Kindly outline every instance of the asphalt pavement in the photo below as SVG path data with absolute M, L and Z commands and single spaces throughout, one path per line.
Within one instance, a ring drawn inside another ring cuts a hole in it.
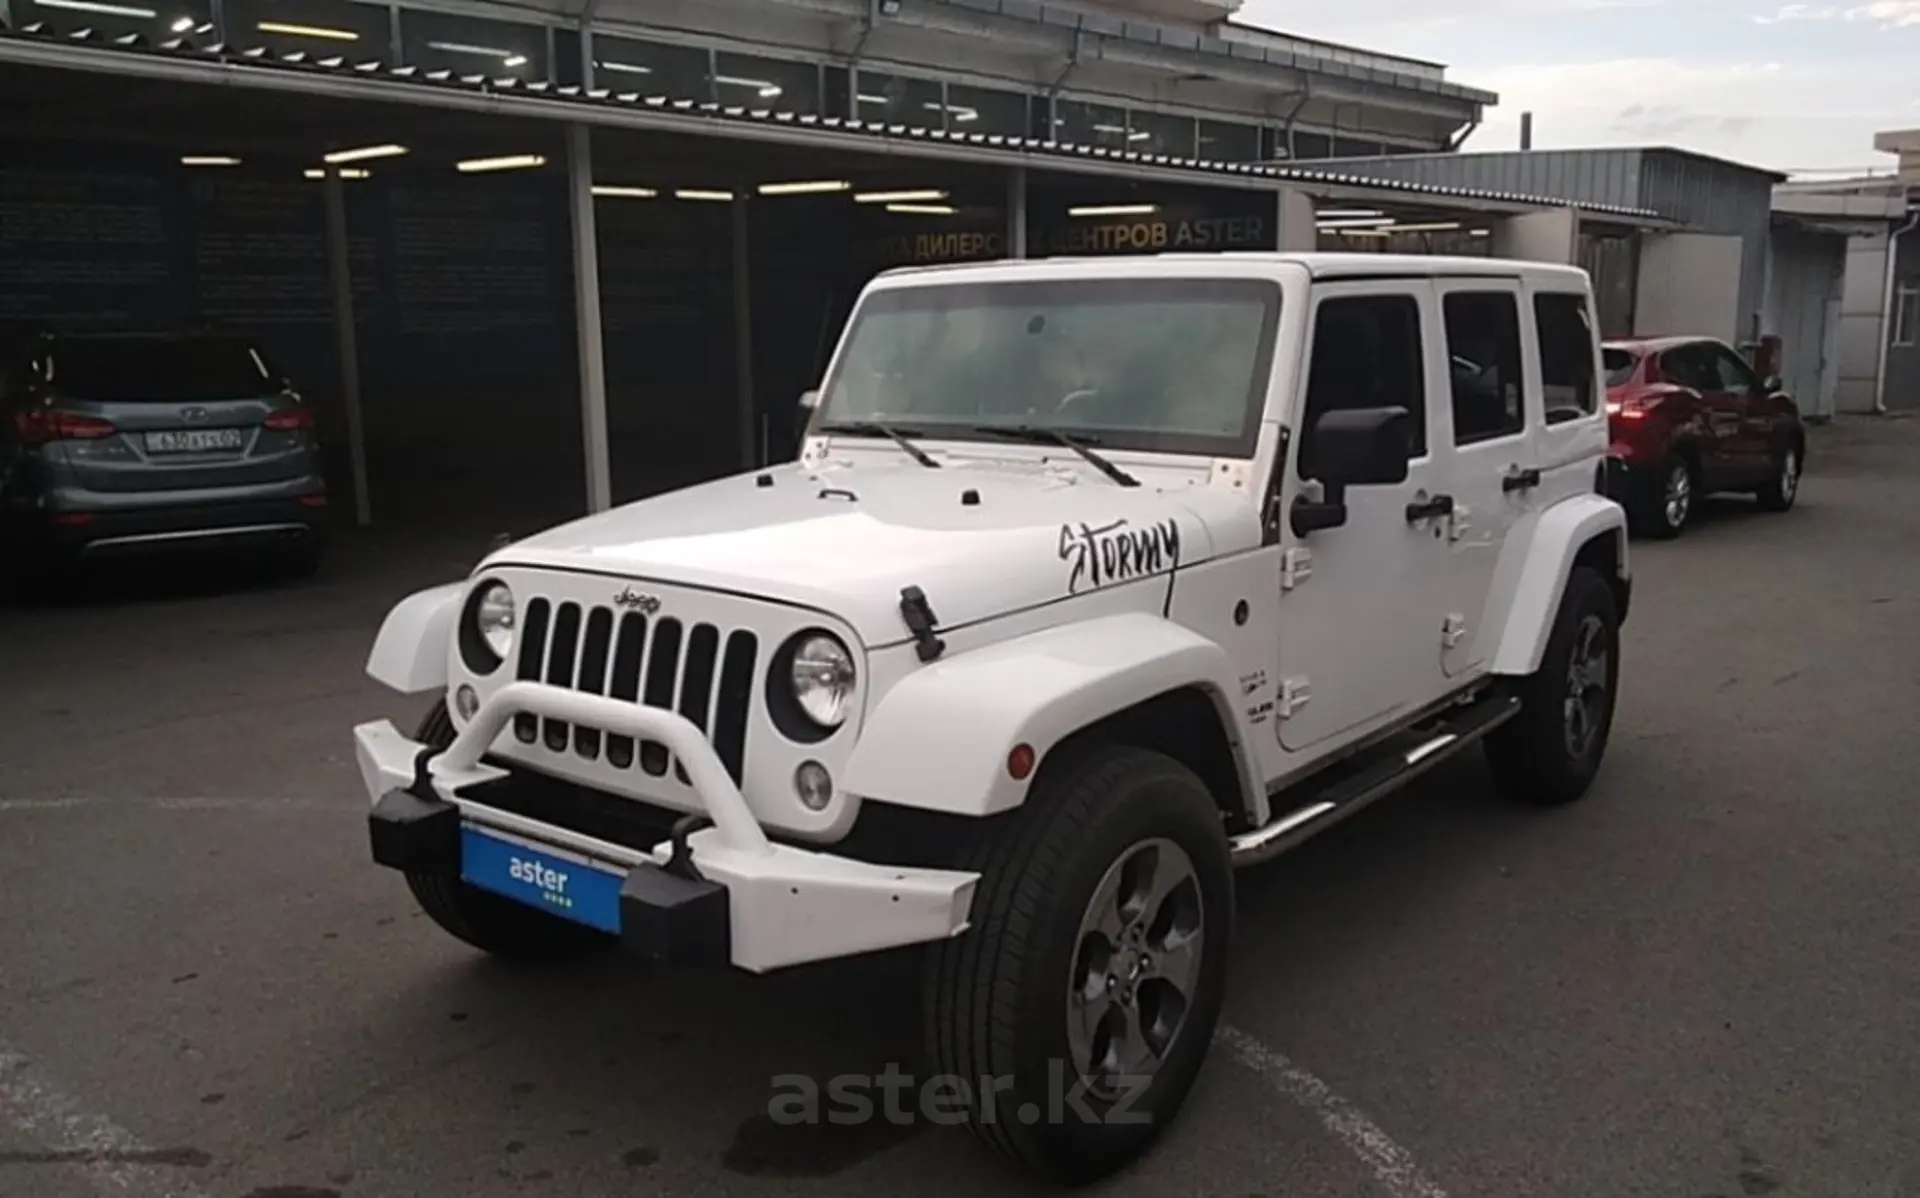
M 1635 542 L 1636 601 L 1625 636 L 1622 701 L 1608 764 L 1588 800 L 1566 811 L 1517 811 L 1490 798 L 1478 760 L 1456 765 L 1262 870 L 1243 875 L 1229 1027 L 1184 1116 L 1151 1157 L 1097 1192 L 1274 1198 L 1324 1195 L 1900 1198 L 1920 1191 L 1920 655 L 1920 422 L 1857 419 L 1817 430 L 1801 505 L 1785 516 L 1722 500 L 1678 543 Z M 357 1198 L 394 1195 L 1000 1195 L 1038 1192 L 954 1130 L 928 1123 L 782 1126 L 765 1113 L 780 1076 L 920 1070 L 913 963 L 904 954 L 757 978 L 723 972 L 650 973 L 627 959 L 520 972 L 477 957 L 418 917 L 399 878 L 370 864 L 348 728 L 370 717 L 419 715 L 360 672 L 379 617 L 405 591 L 462 574 L 484 543 L 388 536 L 350 540 L 315 581 L 106 579 L 78 601 L 0 608 L 0 1197 Z

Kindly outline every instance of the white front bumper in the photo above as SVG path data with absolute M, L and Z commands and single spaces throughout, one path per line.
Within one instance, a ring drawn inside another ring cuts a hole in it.
M 435 796 L 457 807 L 463 822 L 504 832 L 623 871 L 666 866 L 672 845 L 665 841 L 640 849 L 609 842 L 464 798 L 461 790 L 505 776 L 506 772 L 481 760 L 516 714 L 527 713 L 665 745 L 684 768 L 713 824 L 686 838 L 692 862 L 702 877 L 726 888 L 731 929 L 728 953 L 733 964 L 753 972 L 951 937 L 966 929 L 977 873 L 877 865 L 769 841 L 702 731 L 678 713 L 534 682 L 513 682 L 491 695 L 450 747 L 429 760 L 426 778 Z M 356 756 L 370 802 L 412 786 L 423 746 L 383 720 L 355 727 Z

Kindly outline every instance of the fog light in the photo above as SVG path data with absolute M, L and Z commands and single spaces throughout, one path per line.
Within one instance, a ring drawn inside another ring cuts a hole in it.
M 477 694 L 471 685 L 463 684 L 457 688 L 455 695 L 455 705 L 458 713 L 463 721 L 472 719 L 479 707 L 479 700 Z
M 813 811 L 821 811 L 827 807 L 832 797 L 832 778 L 826 767 L 816 761 L 809 760 L 800 764 L 795 771 L 794 782 L 796 792 L 804 806 Z

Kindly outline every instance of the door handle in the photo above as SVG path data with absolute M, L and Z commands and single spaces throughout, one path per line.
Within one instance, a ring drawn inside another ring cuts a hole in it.
M 1453 513 L 1455 505 L 1452 496 L 1444 494 L 1437 494 L 1422 502 L 1409 503 L 1405 508 L 1406 521 L 1411 524 L 1429 518 L 1449 516 Z
M 1502 479 L 1502 491 L 1508 493 L 1532 488 L 1540 485 L 1542 477 L 1541 472 L 1537 467 L 1511 469 Z

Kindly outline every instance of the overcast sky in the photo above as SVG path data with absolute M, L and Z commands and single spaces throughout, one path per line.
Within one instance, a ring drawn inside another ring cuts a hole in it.
M 1445 63 L 1451 79 L 1500 93 L 1501 101 L 1466 148 L 1485 150 L 1517 147 L 1519 112 L 1533 110 L 1537 148 L 1668 143 L 1777 169 L 1892 167 L 1895 160 L 1872 150 L 1873 133 L 1884 129 L 1920 127 L 1920 0 L 1864 0 L 1783 4 L 1773 0 L 1280 0 L 1246 0 L 1239 18 L 1290 32 Z

